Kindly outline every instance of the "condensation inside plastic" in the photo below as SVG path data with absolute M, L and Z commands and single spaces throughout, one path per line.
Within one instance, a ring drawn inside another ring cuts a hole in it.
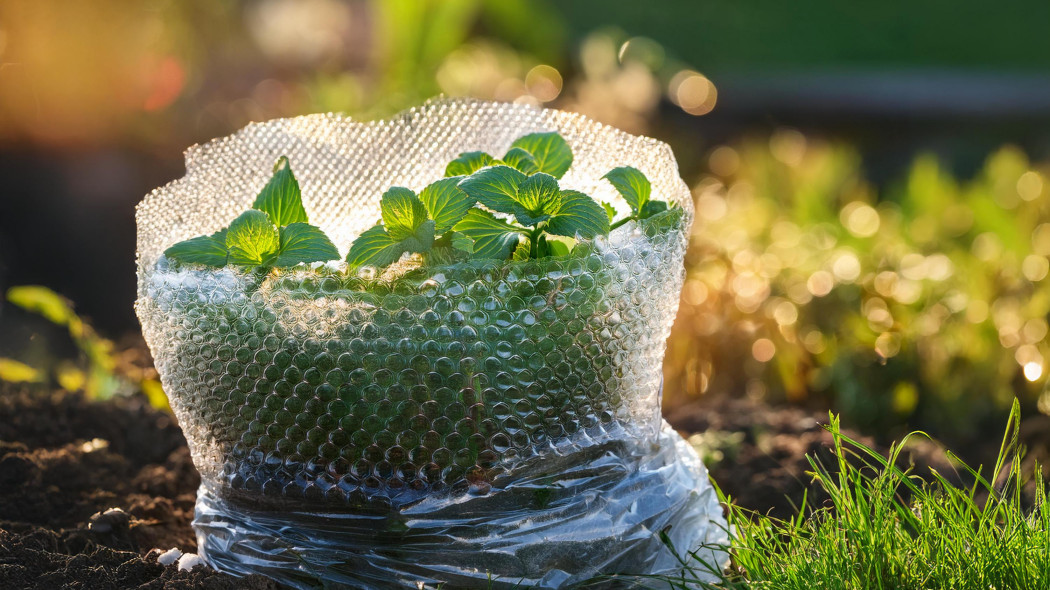
M 680 554 L 725 539 L 725 523 L 705 471 L 690 448 L 660 418 L 661 365 L 683 278 L 683 260 L 692 213 L 691 197 L 668 146 L 607 127 L 575 114 L 520 105 L 440 99 L 386 121 L 360 123 L 336 115 L 317 115 L 250 125 L 236 134 L 187 151 L 187 175 L 149 195 L 138 207 L 138 314 L 164 386 L 202 477 L 195 522 L 201 553 L 212 566 L 235 573 L 261 572 L 301 588 L 328 581 L 366 589 L 448 583 L 455 587 L 488 587 L 491 583 L 567 587 L 604 574 L 676 575 L 682 567 L 658 534 L 666 529 Z M 687 212 L 678 227 L 656 228 L 629 224 L 586 245 L 580 255 L 519 262 L 484 262 L 415 269 L 395 279 L 350 276 L 336 268 L 259 271 L 181 267 L 162 259 L 164 249 L 182 239 L 216 232 L 252 204 L 279 155 L 290 157 L 311 222 L 322 227 L 344 254 L 355 236 L 378 221 L 380 194 L 394 184 L 418 190 L 443 175 L 444 164 L 464 150 L 502 154 L 521 134 L 560 131 L 574 151 L 574 164 L 560 184 L 612 203 L 622 214 L 628 207 L 601 177 L 614 166 L 634 165 L 651 179 L 654 199 L 676 203 Z

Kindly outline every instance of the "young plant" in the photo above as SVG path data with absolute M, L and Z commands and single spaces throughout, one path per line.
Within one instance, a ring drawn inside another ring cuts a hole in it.
M 462 153 L 446 167 L 445 177 L 460 176 L 469 176 L 485 167 L 505 165 L 529 175 L 539 172 L 545 173 L 559 179 L 567 172 L 573 161 L 573 154 L 564 139 L 556 132 L 526 134 L 514 141 L 502 160 L 498 160 L 486 153 L 479 151 Z
M 489 210 L 512 216 L 517 223 L 498 218 L 489 211 L 473 208 L 455 228 L 473 242 L 474 257 L 505 259 L 518 247 L 527 248 L 529 258 L 568 254 L 569 245 L 561 237 L 574 239 L 578 236 L 589 239 L 601 235 L 607 235 L 610 230 L 608 216 L 601 206 L 589 196 L 577 191 L 561 189 L 555 177 L 542 171 L 528 175 L 511 166 L 499 165 L 481 169 L 459 183 L 461 189 Z
M 455 257 L 454 250 L 458 243 L 462 248 L 462 239 L 453 228 L 475 204 L 475 200 L 462 191 L 457 185 L 462 177 L 455 176 L 437 181 L 427 186 L 418 196 L 412 190 L 402 187 L 393 187 L 384 194 L 380 202 L 382 222 L 362 233 L 352 244 L 346 259 L 348 265 L 351 269 L 363 266 L 383 267 L 397 261 L 404 253 L 416 253 L 443 260 Z
M 256 199 L 252 209 L 240 215 L 228 227 L 208 236 L 199 236 L 176 244 L 164 251 L 167 258 L 183 263 L 219 267 L 229 264 L 252 267 L 260 266 L 289 267 L 304 263 L 333 260 L 338 258 L 338 250 L 320 228 L 309 224 L 307 215 L 302 203 L 300 187 L 291 169 L 287 158 L 282 156 L 275 165 L 273 175 Z
M 614 211 L 609 203 L 603 203 L 611 223 L 611 229 L 615 229 L 632 220 L 637 221 L 654 217 L 669 210 L 668 202 L 651 200 L 651 183 L 643 173 L 635 168 L 628 166 L 615 168 L 604 175 L 603 179 L 608 180 L 631 208 L 630 215 L 612 224 Z

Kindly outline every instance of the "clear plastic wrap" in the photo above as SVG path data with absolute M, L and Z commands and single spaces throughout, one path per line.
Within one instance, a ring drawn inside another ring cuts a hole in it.
M 387 121 L 361 123 L 329 114 L 260 123 L 187 152 L 187 175 L 149 195 L 138 208 L 139 319 L 202 479 L 195 522 L 201 553 L 215 568 L 238 573 L 260 572 L 304 588 L 323 582 L 362 588 L 417 587 L 445 582 L 453 587 L 530 586 L 565 588 L 604 574 L 675 575 L 680 562 L 658 537 L 665 528 L 681 553 L 725 539 L 725 523 L 704 469 L 691 449 L 660 418 L 661 364 L 682 283 L 691 198 L 666 144 L 632 136 L 569 113 L 518 105 L 439 99 Z M 287 155 L 301 183 L 306 210 L 344 252 L 354 236 L 379 218 L 379 196 L 392 184 L 417 189 L 442 176 L 444 164 L 464 150 L 500 152 L 523 133 L 560 131 L 576 156 L 561 186 L 581 190 L 624 211 L 627 207 L 601 176 L 615 166 L 634 165 L 652 180 L 654 198 L 676 203 L 687 211 L 678 227 L 624 226 L 587 244 L 581 255 L 516 262 L 477 262 L 419 269 L 391 281 L 331 268 L 272 271 L 184 268 L 166 264 L 161 252 L 176 241 L 216 231 L 250 206 L 276 158 Z

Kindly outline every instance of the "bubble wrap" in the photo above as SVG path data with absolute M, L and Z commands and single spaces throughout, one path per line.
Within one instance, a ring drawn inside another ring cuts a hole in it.
M 418 587 L 446 582 L 455 587 L 569 587 L 605 573 L 676 575 L 680 562 L 657 536 L 665 528 L 681 553 L 726 538 L 721 510 L 697 455 L 660 418 L 661 366 L 668 334 L 677 310 L 692 203 L 669 147 L 655 140 L 632 136 L 577 115 L 521 105 L 464 100 L 434 100 L 386 121 L 356 122 L 339 115 L 315 115 L 251 125 L 233 135 L 187 150 L 185 176 L 150 194 L 138 207 L 138 317 L 202 480 L 195 522 L 202 556 L 215 567 L 235 573 L 261 572 L 301 588 L 323 581 L 358 588 Z M 628 209 L 602 175 L 614 166 L 631 165 L 645 173 L 653 184 L 653 198 L 676 203 L 687 211 L 681 226 L 660 231 L 629 224 L 587 245 L 587 255 L 516 262 L 481 261 L 420 269 L 391 281 L 329 269 L 265 271 L 168 266 L 162 251 L 177 241 L 219 230 L 251 205 L 279 156 L 289 156 L 309 215 L 345 254 L 355 236 L 378 222 L 380 195 L 393 184 L 418 190 L 442 176 L 445 164 L 461 152 L 479 150 L 501 155 L 521 134 L 560 131 L 574 151 L 574 164 L 560 184 Z M 706 550 L 713 562 L 724 555 Z

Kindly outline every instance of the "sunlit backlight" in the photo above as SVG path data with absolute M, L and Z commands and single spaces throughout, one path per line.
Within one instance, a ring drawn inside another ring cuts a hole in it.
M 1024 365 L 1023 372 L 1026 379 L 1031 382 L 1037 381 L 1042 376 L 1043 370 L 1042 364 L 1038 362 L 1029 362 Z
M 752 350 L 752 355 L 757 361 L 765 363 L 771 360 L 775 354 L 776 348 L 774 343 L 769 338 L 760 338 L 753 343 Z
M 541 64 L 534 67 L 528 72 L 525 79 L 525 83 L 531 95 L 541 102 L 550 102 L 557 98 L 562 91 L 563 83 L 562 77 L 558 70 L 548 65 Z
M 717 101 L 717 90 L 713 83 L 705 76 L 697 72 L 689 70 L 684 70 L 677 73 L 669 83 L 669 95 L 674 103 L 681 107 L 686 112 L 693 115 L 705 115 L 713 110 Z

